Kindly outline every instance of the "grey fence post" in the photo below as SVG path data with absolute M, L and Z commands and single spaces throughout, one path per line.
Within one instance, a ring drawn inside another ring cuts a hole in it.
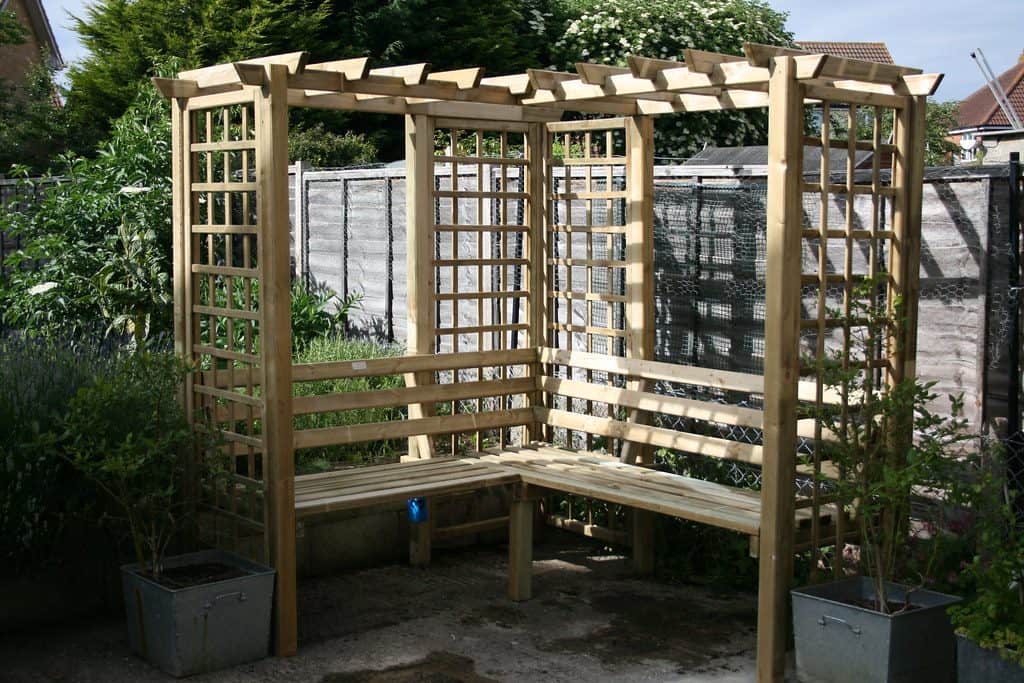
M 301 282 L 308 285 L 308 199 L 304 174 L 310 167 L 306 162 L 299 160 L 292 167 L 294 178 L 293 228 L 295 236 L 295 254 L 297 275 Z

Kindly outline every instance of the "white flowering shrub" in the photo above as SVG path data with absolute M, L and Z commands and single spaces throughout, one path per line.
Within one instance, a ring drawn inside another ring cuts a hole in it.
M 553 50 L 557 68 L 571 70 L 576 62 L 583 61 L 625 66 L 629 55 L 681 60 L 684 49 L 691 48 L 741 55 L 743 42 L 783 45 L 792 45 L 792 36 L 785 28 L 785 14 L 774 10 L 761 0 L 567 0 L 566 8 L 570 17 L 563 35 L 556 43 Z M 656 126 L 656 154 L 669 157 L 690 157 L 706 145 L 729 146 L 765 143 L 767 129 L 767 114 L 762 109 L 737 112 L 713 112 L 659 117 Z

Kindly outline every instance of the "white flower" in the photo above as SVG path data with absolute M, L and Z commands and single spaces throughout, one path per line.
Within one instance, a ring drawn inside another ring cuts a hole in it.
M 53 289 L 59 285 L 55 282 L 50 281 L 48 282 L 40 283 L 30 288 L 27 292 L 31 295 L 36 295 L 44 293 Z
M 131 195 L 132 194 L 139 194 L 151 191 L 151 187 L 141 186 L 125 186 L 119 189 L 119 194 Z

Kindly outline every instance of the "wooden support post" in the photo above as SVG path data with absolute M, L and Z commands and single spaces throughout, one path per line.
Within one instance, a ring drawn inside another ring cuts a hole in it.
M 410 511 L 409 545 L 410 563 L 413 566 L 426 566 L 430 564 L 432 549 L 433 515 L 432 503 L 431 499 L 422 499 L 423 509 L 420 513 L 424 515 L 420 520 L 414 520 Z
M 653 171 L 653 118 L 644 116 L 625 118 L 627 212 L 626 239 L 626 357 L 641 360 L 653 360 L 655 326 L 654 303 L 654 229 L 653 208 L 654 194 Z M 650 447 L 627 441 L 622 445 L 621 460 L 628 463 L 648 463 L 652 460 Z M 646 423 L 650 416 L 638 410 L 632 410 L 628 418 L 629 422 Z M 627 388 L 638 391 L 646 390 L 641 381 L 629 381 Z
M 633 508 L 632 513 L 632 562 L 634 574 L 647 575 L 654 572 L 654 530 L 655 514 L 649 511 Z
M 174 343 L 175 354 L 190 367 L 194 362 L 191 307 L 192 295 L 191 254 L 191 239 L 192 205 L 190 188 L 191 184 L 191 114 L 187 111 L 187 99 L 176 98 L 171 101 L 172 151 L 172 272 Z M 188 502 L 189 519 L 193 520 L 186 532 L 186 542 L 189 547 L 196 547 L 198 539 L 195 510 L 200 484 L 195 460 L 203 454 L 190 451 L 185 468 L 185 497 Z M 185 376 L 179 398 L 189 424 L 195 427 L 194 392 L 194 379 L 191 373 Z
M 547 304 L 548 300 L 547 285 L 547 207 L 548 197 L 547 188 L 548 138 L 546 124 L 531 124 L 527 136 L 527 143 L 529 208 L 528 256 L 529 260 L 529 346 L 538 347 L 547 345 Z M 539 420 L 529 425 L 528 438 L 532 441 L 546 440 L 547 435 L 543 433 L 544 426 Z M 530 407 L 547 407 L 547 393 L 539 389 L 528 397 Z M 539 359 L 530 365 L 531 376 L 540 377 L 543 372 Z
M 263 432 L 265 460 L 266 529 L 270 561 L 276 570 L 274 651 L 280 656 L 291 656 L 297 652 L 297 630 L 294 468 L 292 411 L 291 306 L 287 156 L 288 118 L 287 90 L 288 70 L 285 65 L 266 66 L 267 80 L 255 102 L 257 213 L 260 230 L 258 236 L 258 265 L 261 273 L 259 334 L 262 363 Z
M 407 347 L 410 354 L 435 354 L 435 302 L 436 284 L 433 247 L 434 241 L 434 210 L 432 198 L 434 171 L 433 119 L 425 115 L 406 116 L 406 174 L 407 238 L 407 300 L 408 316 Z M 408 438 L 409 459 L 433 457 L 433 441 L 427 436 L 416 436 Z M 434 415 L 434 405 L 418 403 L 409 405 L 409 418 L 414 419 Z M 405 376 L 406 385 L 411 387 L 434 383 L 431 373 L 410 373 Z
M 894 156 L 892 183 L 896 191 L 892 228 L 895 237 L 890 255 L 890 276 L 888 305 L 893 308 L 897 296 L 902 302 L 902 317 L 904 323 L 890 342 L 889 384 L 895 384 L 905 378 L 916 377 L 917 322 L 920 285 L 919 281 L 924 160 L 926 96 L 907 97 L 907 106 L 897 111 L 895 137 L 897 152 Z
M 519 484 L 514 487 L 509 516 L 509 542 L 508 595 L 514 601 L 525 601 L 532 597 L 531 577 L 532 567 L 533 533 L 536 502 L 526 484 Z
M 799 377 L 799 342 L 801 270 L 803 97 L 792 57 L 775 57 L 769 92 L 769 146 L 767 204 L 767 250 L 764 385 L 764 424 L 762 480 L 762 511 L 759 562 L 758 631 L 757 671 L 760 682 L 783 681 L 788 625 L 789 590 L 793 572 L 797 397 Z

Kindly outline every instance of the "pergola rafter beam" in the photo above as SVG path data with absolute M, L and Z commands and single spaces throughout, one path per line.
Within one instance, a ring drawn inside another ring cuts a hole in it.
M 238 73 L 234 64 L 246 64 L 261 65 L 278 64 L 286 66 L 289 74 L 302 73 L 308 60 L 308 53 L 303 51 L 282 54 L 218 65 L 183 71 L 178 74 L 178 80 L 195 81 L 200 89 L 216 86 L 232 84 L 238 84 Z
M 823 78 L 855 80 L 894 85 L 902 83 L 903 76 L 922 74 L 920 69 L 827 55 L 818 55 L 804 51 L 752 43 L 746 43 L 743 49 L 751 65 L 770 68 L 773 58 L 781 56 L 789 56 L 798 58 L 809 57 L 824 57 L 824 62 L 818 75 Z
M 410 86 L 423 84 L 430 70 L 430 63 L 418 63 L 406 65 L 382 67 L 370 69 L 369 74 L 370 77 L 387 77 L 399 79 L 405 84 Z
M 693 49 L 685 50 L 683 61 L 629 56 L 629 67 L 586 63 L 576 64 L 577 73 L 532 69 L 525 73 L 483 78 L 484 69 L 476 67 L 431 73 L 428 63 L 369 68 L 369 59 L 361 57 L 306 65 L 307 53 L 297 52 L 185 71 L 176 79 L 153 79 L 165 96 L 176 98 L 204 97 L 266 84 L 266 64 L 281 64 L 287 67 L 289 96 L 299 102 L 325 94 L 342 94 L 356 97 L 318 99 L 316 106 L 392 111 L 438 102 L 461 103 L 577 111 L 582 113 L 622 115 L 657 114 L 765 106 L 766 98 L 742 94 L 767 92 L 773 59 L 777 56 L 793 57 L 795 78 L 818 91 L 809 100 L 832 95 L 849 102 L 901 107 L 906 97 L 934 92 L 942 76 L 921 74 L 919 70 L 847 59 L 771 46 L 745 44 L 746 58 Z

